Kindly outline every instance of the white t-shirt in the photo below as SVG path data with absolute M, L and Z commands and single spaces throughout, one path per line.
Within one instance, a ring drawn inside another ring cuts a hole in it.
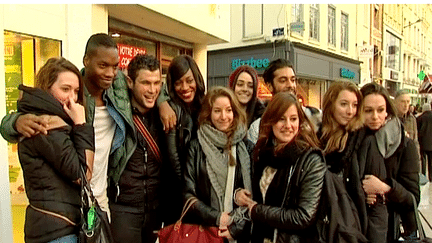
M 98 107 L 95 107 L 95 113 L 93 127 L 94 125 L 95 141 L 95 152 L 93 174 L 90 183 L 93 193 L 97 200 L 102 210 L 106 211 L 109 216 L 109 210 L 107 192 L 107 174 L 109 157 L 111 148 L 116 126 L 114 119 L 110 115 L 108 111 L 106 106 L 102 106 Z

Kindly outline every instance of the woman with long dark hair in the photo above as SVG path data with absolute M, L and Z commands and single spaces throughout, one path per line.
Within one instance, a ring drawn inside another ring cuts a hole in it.
M 253 223 L 252 242 L 318 242 L 318 235 L 315 222 L 322 191 L 325 172 L 325 162 L 311 123 L 306 116 L 295 96 L 287 92 L 281 92 L 276 94 L 268 106 L 262 117 L 258 142 L 254 150 L 252 177 L 252 192 L 246 189 L 238 190 L 235 196 L 237 205 L 242 206 L 247 206 Z
M 83 106 L 83 82 L 78 69 L 70 62 L 63 58 L 50 58 L 37 74 L 35 88 L 20 85 L 22 96 L 18 103 L 18 112 L 42 115 L 48 122 L 48 134 L 38 134 L 32 137 L 21 140 L 18 145 L 19 158 L 23 169 L 26 192 L 29 202 L 26 212 L 26 217 L 24 229 L 26 242 L 78 242 L 77 233 L 79 229 L 81 217 L 80 210 L 81 203 L 80 192 L 80 184 L 82 179 L 81 166 L 87 167 L 88 179 L 90 179 L 94 152 L 94 136 L 93 127 L 85 122 L 85 110 Z
M 242 65 L 237 68 L 233 71 L 229 77 L 229 86 L 234 92 L 239 102 L 245 110 L 247 115 L 247 123 L 248 129 L 252 122 L 261 117 L 265 109 L 264 105 L 257 96 L 258 86 L 258 76 L 256 71 L 253 67 L 246 65 Z
M 198 199 L 191 208 L 188 214 L 190 222 L 210 226 L 219 226 L 219 235 L 229 240 L 236 240 L 240 242 L 249 242 L 249 225 L 244 218 L 245 208 L 234 205 L 233 194 L 237 188 L 247 188 L 251 191 L 250 162 L 250 154 L 253 145 L 246 138 L 246 115 L 231 90 L 224 87 L 214 87 L 206 94 L 199 118 L 198 138 L 191 142 L 184 176 L 185 182 L 184 197 L 185 201 L 193 197 Z
M 397 116 L 396 110 L 385 88 L 375 83 L 368 83 L 360 89 L 365 100 L 363 108 L 365 123 L 369 133 L 373 135 L 376 140 L 376 151 L 370 151 L 384 159 L 385 167 L 384 176 L 379 176 L 365 172 L 365 177 L 362 182 L 364 190 L 367 195 L 369 207 L 376 207 L 377 204 L 383 203 L 386 205 L 388 213 L 388 233 L 386 226 L 387 239 L 378 239 L 374 238 L 374 242 L 392 242 L 399 239 L 401 235 L 399 221 L 401 220 L 404 231 L 403 237 L 415 236 L 417 230 L 414 212 L 414 207 L 417 207 L 420 199 L 419 179 L 418 175 L 419 171 L 419 158 L 414 141 L 406 136 L 403 126 Z M 416 202 L 415 204 L 412 195 L 414 196 Z
M 166 171 L 169 181 L 163 181 L 167 198 L 163 200 L 165 210 L 165 223 L 174 223 L 179 219 L 182 207 L 182 171 L 184 170 L 189 142 L 197 136 L 198 122 L 198 116 L 201 109 L 201 105 L 205 92 L 204 80 L 196 62 L 189 55 L 180 55 L 173 59 L 168 69 L 167 78 L 167 82 L 168 92 L 171 98 L 169 102 L 177 117 L 176 129 L 172 129 L 166 134 L 168 150 L 168 154 L 171 165 L 171 170 Z

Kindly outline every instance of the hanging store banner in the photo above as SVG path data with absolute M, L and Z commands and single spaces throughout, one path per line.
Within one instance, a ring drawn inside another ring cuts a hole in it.
M 372 45 L 364 45 L 359 47 L 359 58 L 373 58 L 374 52 L 374 46 Z
M 119 56 L 119 68 L 123 70 L 124 69 L 126 69 L 130 61 L 138 54 L 146 54 L 146 49 L 144 48 L 126 45 L 124 44 L 119 43 L 117 44 Z

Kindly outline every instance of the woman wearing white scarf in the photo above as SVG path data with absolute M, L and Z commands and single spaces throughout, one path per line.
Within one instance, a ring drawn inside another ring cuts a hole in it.
M 246 116 L 231 90 L 223 87 L 215 87 L 208 92 L 205 98 L 199 118 L 198 139 L 191 142 L 184 173 L 185 183 L 185 201 L 193 196 L 199 199 L 191 208 L 185 219 L 187 221 L 202 225 L 219 227 L 219 235 L 230 241 L 249 242 L 249 235 L 250 223 L 245 219 L 244 214 L 248 209 L 244 207 L 237 207 L 233 200 L 234 191 L 238 188 L 251 188 L 250 167 L 250 154 L 253 144 L 245 139 L 246 131 Z

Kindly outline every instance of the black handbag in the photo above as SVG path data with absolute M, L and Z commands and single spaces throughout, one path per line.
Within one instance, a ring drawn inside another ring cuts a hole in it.
M 79 234 L 79 243 L 112 243 L 114 242 L 111 231 L 107 213 L 101 209 L 96 199 L 93 194 L 89 184 L 86 178 L 83 166 L 81 166 L 82 177 L 81 190 L 81 222 Z

